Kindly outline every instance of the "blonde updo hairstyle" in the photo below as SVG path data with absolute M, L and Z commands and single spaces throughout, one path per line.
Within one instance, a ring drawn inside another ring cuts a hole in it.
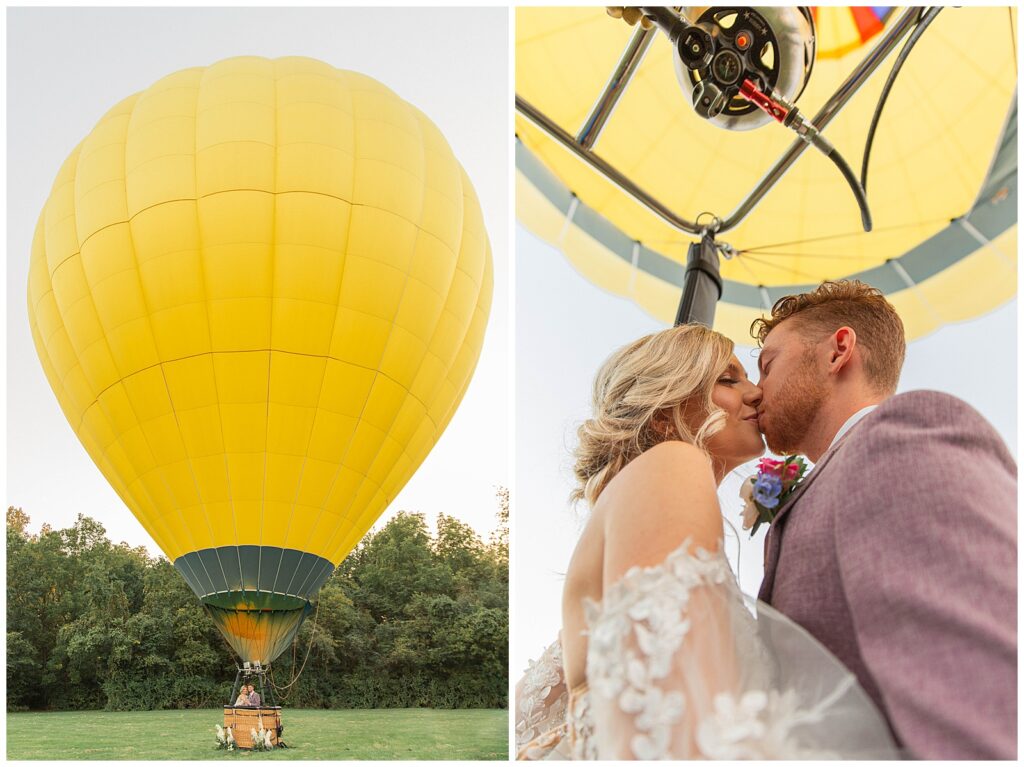
M 643 337 L 615 352 L 602 366 L 595 379 L 593 393 L 593 416 L 579 426 L 574 470 L 579 484 L 570 497 L 574 503 L 584 499 L 591 507 L 612 478 L 632 460 L 655 445 L 668 440 L 682 440 L 705 450 L 706 441 L 724 426 L 726 415 L 711 401 L 713 387 L 729 363 L 734 345 L 728 338 L 702 325 L 689 323 Z M 683 420 L 683 409 L 692 400 L 698 405 L 704 420 L 695 431 Z M 668 418 L 656 418 L 661 413 Z

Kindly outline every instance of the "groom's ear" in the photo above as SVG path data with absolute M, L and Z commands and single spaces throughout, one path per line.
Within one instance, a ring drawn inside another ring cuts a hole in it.
M 855 330 L 848 326 L 843 326 L 834 332 L 829 339 L 829 350 L 828 365 L 831 370 L 838 372 L 847 366 L 852 358 L 857 345 L 857 338 Z

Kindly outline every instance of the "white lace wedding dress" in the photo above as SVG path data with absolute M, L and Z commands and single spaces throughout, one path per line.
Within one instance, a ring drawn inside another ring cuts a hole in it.
M 588 640 L 585 684 L 570 692 L 564 682 L 560 642 L 554 642 L 530 668 L 517 687 L 516 736 L 518 759 L 894 759 L 900 757 L 886 723 L 851 673 L 806 631 L 766 605 L 743 596 L 724 553 L 693 550 L 686 541 L 657 566 L 632 569 L 604 595 L 603 603 L 587 603 Z

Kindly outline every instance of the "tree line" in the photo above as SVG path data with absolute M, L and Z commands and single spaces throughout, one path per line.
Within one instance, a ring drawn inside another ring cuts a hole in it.
M 432 535 L 422 514 L 402 512 L 362 541 L 339 566 L 320 592 L 317 612 L 306 620 L 293 645 L 271 665 L 276 698 L 284 706 L 335 708 L 431 707 L 440 708 L 507 708 L 508 652 L 508 495 L 501 489 L 497 526 L 485 543 L 468 525 L 442 514 Z M 166 557 L 151 557 L 145 548 L 111 543 L 101 523 L 80 514 L 72 527 L 56 531 L 45 524 L 37 535 L 28 532 L 29 516 L 13 506 L 7 514 L 7 710 L 137 710 L 212 707 L 227 703 L 235 673 L 235 657 L 198 600 Z

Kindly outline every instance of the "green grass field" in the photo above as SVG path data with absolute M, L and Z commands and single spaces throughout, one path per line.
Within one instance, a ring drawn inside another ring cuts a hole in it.
M 224 721 L 222 709 L 185 711 L 17 713 L 7 715 L 7 760 L 58 759 L 93 760 L 194 760 L 215 759 L 248 761 L 269 759 L 334 760 L 508 760 L 508 710 L 483 710 L 384 709 L 323 711 L 285 708 L 282 718 L 284 742 L 291 748 L 255 753 L 242 751 L 228 752 L 216 749 L 214 726 Z

